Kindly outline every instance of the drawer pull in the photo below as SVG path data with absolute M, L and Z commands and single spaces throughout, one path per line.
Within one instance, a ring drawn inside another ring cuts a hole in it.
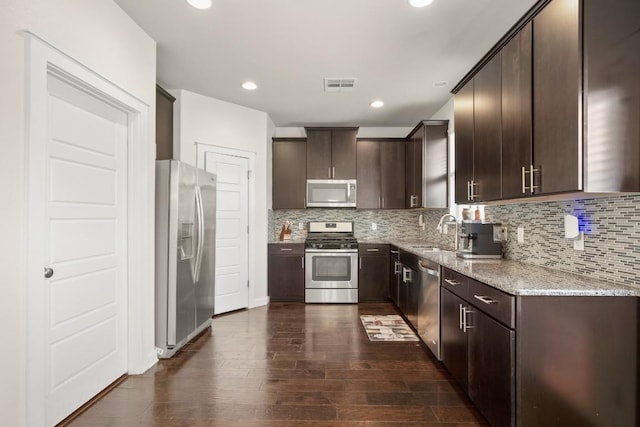
M 457 286 L 461 284 L 460 282 L 450 279 L 444 279 L 444 281 L 448 284 L 452 286 Z
M 379 252 L 379 249 L 377 248 L 368 248 L 367 251 L 370 252 Z
M 294 249 L 290 248 L 280 248 L 281 251 L 291 251 Z
M 391 250 L 390 253 L 393 254 L 399 254 L 399 251 L 397 251 Z
M 474 295 L 474 298 L 486 304 L 498 304 L 498 301 L 492 299 L 486 296 L 476 295 Z

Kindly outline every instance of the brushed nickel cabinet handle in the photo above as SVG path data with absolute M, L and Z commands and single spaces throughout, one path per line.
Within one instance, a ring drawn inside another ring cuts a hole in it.
M 496 300 L 494 300 L 486 296 L 476 295 L 474 295 L 474 298 L 486 304 L 497 304 L 500 303 Z

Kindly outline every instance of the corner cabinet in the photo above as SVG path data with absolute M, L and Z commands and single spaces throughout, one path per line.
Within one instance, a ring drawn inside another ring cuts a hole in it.
M 358 300 L 362 302 L 371 301 L 385 301 L 389 299 L 389 245 L 385 244 L 358 244 L 359 250 Z
M 273 148 L 272 189 L 272 203 L 273 209 L 304 209 L 306 202 L 306 139 L 284 138 L 274 138 L 272 148 Z
M 307 141 L 307 150 L 306 154 L 307 174 L 307 179 L 356 179 L 356 139 L 358 128 L 316 128 L 306 127 Z
M 274 301 L 279 300 L 304 302 L 305 284 L 305 268 L 304 243 L 274 243 L 268 245 L 268 289 L 270 299 Z
M 405 144 L 405 208 L 446 208 L 448 204 L 448 121 L 425 120 L 418 124 L 409 135 Z
M 405 160 L 404 139 L 368 139 L 357 141 L 357 208 L 374 209 L 388 208 L 395 209 L 404 208 L 404 200 L 405 186 L 403 169 Z

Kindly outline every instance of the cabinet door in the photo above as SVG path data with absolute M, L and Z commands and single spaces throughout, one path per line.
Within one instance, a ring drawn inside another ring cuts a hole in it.
M 306 144 L 305 140 L 274 140 L 273 145 L 273 184 L 272 193 L 273 209 L 305 209 L 306 185 Z
M 467 314 L 468 332 L 468 394 L 479 410 L 486 418 L 491 426 L 497 427 L 514 425 L 515 413 L 515 332 L 507 328 L 475 308 Z
M 404 173 L 405 155 L 405 148 L 403 143 L 398 141 L 384 141 L 379 144 L 380 150 L 380 192 L 382 208 L 397 209 L 402 209 L 405 205 L 404 194 L 405 196 L 405 177 Z M 358 186 L 362 185 L 360 179 L 358 179 Z
M 426 134 L 424 146 L 425 152 L 423 157 L 425 162 L 424 169 L 424 178 L 423 183 L 425 187 L 423 192 L 425 197 L 423 206 L 427 208 L 444 208 L 448 207 L 448 165 L 449 161 L 448 156 L 448 124 L 425 125 Z
M 271 300 L 281 300 L 304 301 L 304 254 L 303 250 L 299 251 L 293 249 L 289 255 L 285 250 L 281 254 L 270 251 L 268 263 L 268 283 L 269 295 Z M 277 250 L 284 250 L 289 249 L 286 244 L 276 244 Z
M 357 172 L 356 167 L 356 158 L 357 154 L 356 143 L 357 129 L 348 129 L 344 130 L 332 130 L 332 156 L 333 178 L 338 179 L 356 179 Z
M 309 129 L 307 132 L 307 149 L 306 153 L 307 175 L 307 179 L 329 179 L 332 175 L 332 166 L 331 162 L 332 148 L 332 134 L 331 130 L 313 130 Z
M 474 112 L 473 173 L 474 186 L 473 193 L 478 196 L 475 201 L 497 200 L 502 196 L 501 181 L 501 147 L 502 143 L 501 116 L 501 62 L 500 55 L 495 55 L 477 74 L 474 78 Z
M 424 125 L 417 130 L 405 144 L 405 207 L 408 208 L 422 207 L 422 164 L 423 144 L 425 132 Z
M 441 350 L 442 361 L 456 381 L 460 384 L 463 390 L 467 391 L 467 370 L 468 352 L 467 335 L 461 328 L 461 306 L 465 307 L 465 302 L 445 288 L 441 288 Z
M 156 159 L 160 160 L 173 159 L 173 106 L 176 99 L 157 84 L 156 86 Z
M 381 171 L 380 166 L 381 162 L 380 143 L 376 141 L 357 141 L 357 195 L 356 200 L 357 208 L 363 208 L 376 209 L 381 207 L 381 195 L 380 191 L 381 185 Z
M 522 171 L 522 167 L 528 169 L 531 164 L 532 152 L 532 50 L 531 41 L 531 24 L 527 24 L 501 51 L 502 59 L 502 194 L 503 198 L 523 197 L 525 195 Z M 526 179 L 526 185 L 529 186 L 529 178 L 527 174 Z
M 358 287 L 359 301 L 384 301 L 388 299 L 389 295 L 389 249 L 388 245 L 359 245 L 360 264 L 359 269 Z
M 465 204 L 469 202 L 468 196 L 469 192 L 468 186 L 473 177 L 474 157 L 474 118 L 473 99 L 474 95 L 473 80 L 471 80 L 456 94 L 454 99 L 455 135 L 455 202 L 461 204 Z
M 584 18 L 584 52 L 585 106 L 587 119 L 585 155 L 588 160 L 596 158 L 598 162 L 587 162 L 585 190 L 589 192 L 609 191 L 636 192 L 640 190 L 640 53 L 640 0 L 591 0 L 583 2 Z M 602 154 L 605 142 L 607 155 Z
M 581 74 L 579 0 L 553 0 L 533 19 L 533 157 L 534 165 L 542 170 L 536 175 L 535 184 L 541 186 L 534 193 L 543 194 L 582 190 L 582 178 L 579 166 L 581 162 L 579 145 L 581 98 Z

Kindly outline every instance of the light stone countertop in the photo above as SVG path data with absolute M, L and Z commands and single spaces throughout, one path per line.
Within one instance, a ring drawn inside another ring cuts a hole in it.
M 519 296 L 640 296 L 640 286 L 626 285 L 621 285 L 548 268 L 507 260 L 464 260 L 456 256 L 455 252 L 446 250 L 432 251 L 417 248 L 418 245 L 422 247 L 429 246 L 429 242 L 401 241 L 390 241 L 391 244 L 448 268 L 484 283 L 509 294 Z

